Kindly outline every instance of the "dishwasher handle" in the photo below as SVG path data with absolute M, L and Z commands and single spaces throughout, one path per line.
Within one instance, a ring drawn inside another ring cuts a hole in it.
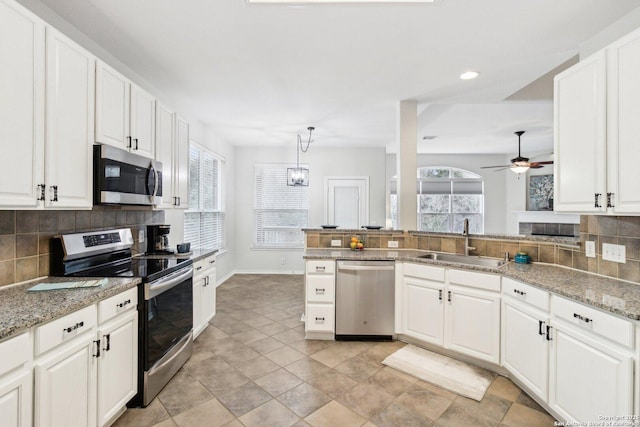
M 353 271 L 393 271 L 395 268 L 393 264 L 389 265 L 365 265 L 343 264 L 338 263 L 338 270 Z

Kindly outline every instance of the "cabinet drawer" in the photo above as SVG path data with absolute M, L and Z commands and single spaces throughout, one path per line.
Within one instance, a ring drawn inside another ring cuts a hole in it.
M 96 305 L 94 304 L 50 322 L 35 329 L 35 354 L 39 355 L 70 339 L 92 329 L 96 326 L 97 318 L 97 312 Z
M 28 362 L 31 358 L 31 340 L 28 332 L 15 337 L 11 338 L 0 343 L 0 359 L 2 362 L 0 365 L 0 376 Z
M 194 278 L 198 276 L 203 274 L 206 267 L 205 266 L 204 259 L 202 259 L 195 262 L 194 261 L 193 266 Z
M 327 302 L 334 303 L 334 275 L 307 275 L 306 298 L 308 302 Z
M 131 309 L 135 309 L 137 305 L 138 288 L 133 288 L 126 291 L 99 302 L 98 307 L 98 322 L 101 324 L 105 322 L 119 314 Z
M 215 268 L 216 257 L 215 255 L 211 255 L 200 261 L 204 264 L 203 265 L 204 269 L 207 270 L 214 268 Z
M 322 305 L 318 304 L 307 304 L 307 312 L 305 317 L 306 329 L 308 331 L 313 331 L 334 332 L 334 327 L 335 309 L 333 304 Z
M 445 269 L 441 267 L 409 263 L 405 263 L 403 266 L 403 276 L 410 276 L 423 279 L 427 279 L 435 281 L 444 282 L 445 280 Z
M 502 287 L 503 295 L 508 296 L 532 305 L 546 312 L 549 310 L 549 296 L 548 292 L 537 288 L 514 280 L 509 278 L 502 278 Z
M 628 347 L 633 347 L 634 343 L 634 327 L 631 321 L 616 317 L 610 314 L 604 312 L 564 298 L 553 295 L 551 297 L 551 313 L 555 316 L 579 327 L 597 334 Z
M 470 271 L 450 269 L 452 270 L 448 270 L 448 280 L 450 284 L 455 284 L 482 289 L 499 292 L 501 288 L 500 283 L 502 278 L 498 275 L 495 275 Z
M 306 262 L 306 273 L 320 273 L 333 274 L 335 271 L 335 261 L 331 260 L 311 260 Z

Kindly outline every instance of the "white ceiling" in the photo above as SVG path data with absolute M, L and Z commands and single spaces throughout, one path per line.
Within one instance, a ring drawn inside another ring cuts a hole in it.
M 393 146 L 396 133 L 396 107 L 399 100 L 414 99 L 419 101 L 419 152 L 515 153 L 517 149 L 515 130 L 525 130 L 522 152 L 548 150 L 552 145 L 552 104 L 547 100 L 501 102 L 576 54 L 580 44 L 639 5 L 639 0 L 443 0 L 434 5 L 406 4 L 248 5 L 242 0 L 40 0 L 174 100 L 181 99 L 202 122 L 212 126 L 219 135 L 234 145 L 294 145 L 296 133 L 303 133 L 309 125 L 317 126 L 313 136 L 318 146 Z M 480 78 L 462 82 L 458 75 L 469 69 L 481 71 Z M 422 142 L 423 135 L 438 135 L 434 141 Z

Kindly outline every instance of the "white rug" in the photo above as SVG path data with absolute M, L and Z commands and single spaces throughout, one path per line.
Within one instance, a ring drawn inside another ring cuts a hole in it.
M 393 368 L 468 398 L 481 401 L 487 389 L 495 377 L 494 373 L 436 353 L 411 345 L 407 345 L 386 358 L 382 363 Z

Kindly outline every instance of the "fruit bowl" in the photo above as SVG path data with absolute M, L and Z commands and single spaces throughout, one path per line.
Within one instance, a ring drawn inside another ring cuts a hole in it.
M 356 251 L 360 250 L 364 250 L 364 242 L 359 239 L 359 238 L 355 236 L 351 238 L 350 246 L 350 249 Z

